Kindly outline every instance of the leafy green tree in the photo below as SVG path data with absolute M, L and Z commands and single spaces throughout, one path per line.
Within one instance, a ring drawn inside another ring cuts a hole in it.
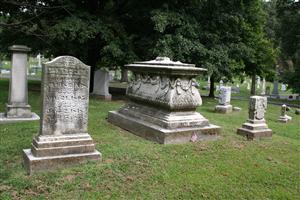
M 288 83 L 289 87 L 292 88 L 295 93 L 300 93 L 300 2 L 295 0 L 276 0 L 277 16 L 280 23 L 280 25 L 277 31 L 281 52 L 281 58 L 284 62 L 280 63 L 285 65 L 285 72 L 283 77 L 283 81 Z
M 123 25 L 118 20 L 119 12 L 119 8 L 122 1 L 112 0 L 107 1 L 93 0 L 64 0 L 30 0 L 26 1 L 1 1 L 0 6 L 0 52 L 7 52 L 7 46 L 14 44 L 24 44 L 33 48 L 33 51 L 42 51 L 49 55 L 47 56 L 70 55 L 77 57 L 92 67 L 91 82 L 93 84 L 93 72 L 97 66 L 112 67 L 122 65 L 128 60 L 132 59 L 136 56 L 130 49 L 130 38 L 128 38 Z

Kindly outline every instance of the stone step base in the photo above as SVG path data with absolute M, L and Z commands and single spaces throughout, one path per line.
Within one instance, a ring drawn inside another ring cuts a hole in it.
M 215 112 L 223 114 L 231 113 L 233 109 L 232 105 L 218 105 L 216 106 L 215 107 Z
M 29 174 L 32 174 L 39 171 L 45 170 L 49 170 L 66 166 L 74 165 L 86 162 L 90 160 L 90 161 L 101 160 L 102 156 L 101 153 L 96 150 L 92 152 L 88 153 L 71 154 L 65 155 L 55 156 L 35 157 L 32 153 L 30 149 L 23 149 L 24 166 Z
M 35 121 L 40 120 L 40 118 L 37 114 L 32 112 L 30 117 L 25 117 L 27 118 L 21 117 L 13 117 L 15 118 L 10 117 L 6 117 L 5 113 L 0 113 L 0 124 L 13 123 L 22 122 Z
M 167 144 L 184 143 L 188 142 L 192 140 L 196 141 L 207 140 L 212 140 L 217 139 L 220 132 L 220 127 L 210 124 L 208 126 L 198 127 L 192 128 L 192 127 L 172 129 L 166 129 L 160 126 L 150 123 L 131 117 L 122 114 L 117 111 L 110 111 L 108 115 L 108 121 L 113 124 L 131 132 L 143 138 L 162 144 Z
M 252 140 L 257 138 L 268 137 L 272 137 L 272 130 L 267 128 L 266 129 L 258 130 L 252 130 L 244 128 L 241 128 L 237 129 L 237 134 L 244 136 L 246 136 L 248 140 Z
M 31 150 L 33 155 L 37 157 L 52 156 L 57 156 L 71 154 L 87 153 L 92 152 L 95 150 L 95 145 L 93 144 L 90 144 L 86 145 L 68 146 L 60 147 L 42 148 L 38 148 L 33 145 L 32 144 Z

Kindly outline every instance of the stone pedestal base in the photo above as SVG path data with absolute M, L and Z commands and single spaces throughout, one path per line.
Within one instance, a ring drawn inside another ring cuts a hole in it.
M 183 143 L 191 141 L 196 141 L 217 139 L 220 132 L 220 127 L 215 125 L 209 124 L 208 120 L 198 113 L 193 111 L 189 112 L 170 112 L 164 111 L 157 109 L 135 104 L 130 104 L 125 106 L 118 111 L 110 111 L 108 115 L 108 121 L 113 124 L 118 126 L 135 134 L 146 139 L 157 142 L 161 144 L 166 144 Z
M 287 115 L 283 116 L 280 116 L 278 120 L 279 122 L 286 123 L 291 120 L 292 120 L 292 117 L 291 117 Z
M 215 112 L 224 114 L 231 113 L 233 109 L 232 105 L 217 105 L 215 108 Z
M 257 123 L 253 123 L 249 121 L 242 125 L 242 127 L 237 130 L 237 134 L 248 137 L 247 138 L 247 139 L 252 140 L 256 138 L 265 137 L 271 137 L 272 135 L 272 130 L 268 128 L 267 124 L 264 122 Z
M 6 113 L 0 113 L 0 124 L 13 123 L 20 122 L 35 121 L 40 120 L 40 117 L 35 113 L 31 112 L 31 116 L 29 117 L 23 118 L 9 117 L 11 118 L 6 117 Z
M 32 116 L 31 108 L 30 105 L 12 105 L 6 104 L 6 112 L 5 114 L 7 118 L 31 118 Z
M 110 101 L 111 99 L 112 101 L 112 95 L 110 94 L 106 95 L 94 94 L 96 93 L 92 94 L 97 98 Z
M 37 171 L 54 169 L 59 167 L 72 165 L 85 162 L 89 160 L 97 160 L 101 159 L 101 153 L 95 150 L 95 146 L 91 137 L 87 134 L 74 134 L 72 135 L 50 136 L 39 136 L 33 139 L 32 145 L 31 149 L 27 149 L 23 150 L 24 165 L 28 173 L 31 174 L 37 172 Z

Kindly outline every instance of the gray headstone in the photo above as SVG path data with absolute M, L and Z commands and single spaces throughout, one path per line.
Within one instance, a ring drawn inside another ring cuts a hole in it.
M 87 131 L 88 117 L 89 88 L 90 72 L 90 67 L 84 64 L 76 58 L 69 56 L 61 56 L 47 63 L 43 66 L 42 99 L 43 103 L 40 133 L 33 141 L 31 150 L 24 150 L 25 165 L 30 173 L 40 170 L 49 169 L 62 165 L 62 166 L 76 163 L 91 159 L 94 160 L 100 158 L 101 154 L 95 150 L 95 146 L 90 136 Z
M 219 100 L 219 104 L 222 105 L 228 105 L 230 104 L 231 96 L 231 87 L 227 87 L 224 86 L 220 87 Z
M 276 79 L 273 83 L 273 88 L 272 95 L 278 96 L 279 94 L 278 88 L 278 84 L 279 84 L 277 80 Z
M 216 106 L 215 109 L 216 112 L 225 114 L 228 113 L 232 112 L 232 105 L 230 105 L 231 93 L 231 87 L 222 86 L 220 87 L 219 98 L 219 105 Z
M 105 99 L 110 100 L 111 98 L 111 94 L 109 92 L 109 86 L 110 76 L 108 71 L 102 70 L 97 70 L 96 72 L 95 70 L 94 81 L 94 89 L 93 93 L 98 96 Z

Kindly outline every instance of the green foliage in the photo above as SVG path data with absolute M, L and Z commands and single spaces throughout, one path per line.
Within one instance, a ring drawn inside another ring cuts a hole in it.
M 277 31 L 281 49 L 281 56 L 284 61 L 283 65 L 285 65 L 285 73 L 283 77 L 283 80 L 288 83 L 295 93 L 296 92 L 300 93 L 300 2 L 293 0 L 276 0 L 277 16 L 280 23 L 280 25 Z

